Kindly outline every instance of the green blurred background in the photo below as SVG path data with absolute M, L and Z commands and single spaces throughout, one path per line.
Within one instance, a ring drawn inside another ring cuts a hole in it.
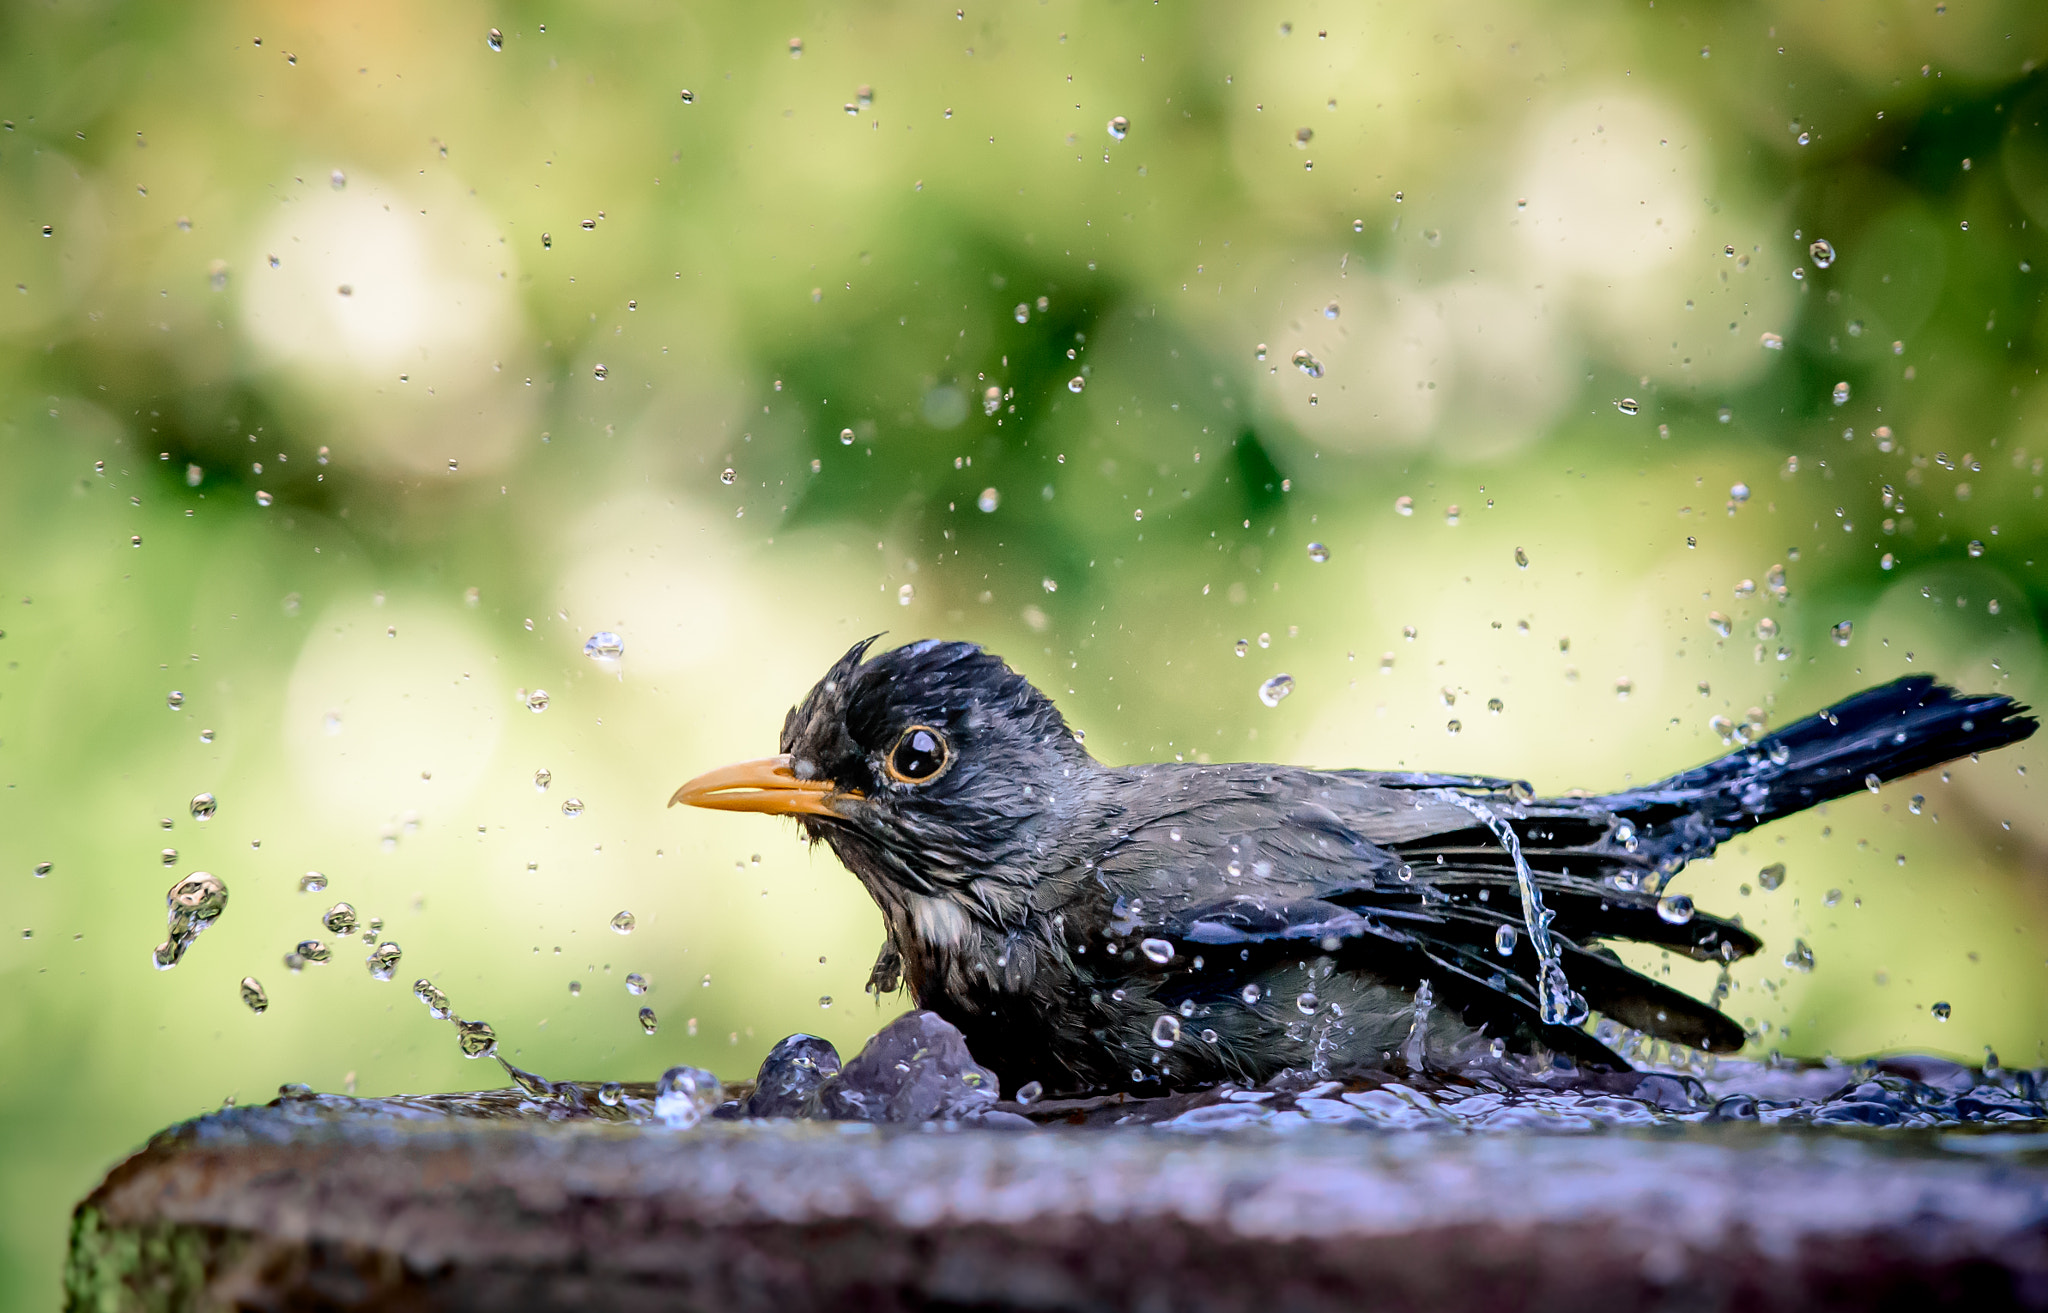
M 1640 782 L 1724 751 L 1731 725 L 1779 724 L 1909 669 L 2042 702 L 2047 537 L 2040 230 L 2048 218 L 2048 11 L 2022 0 L 1794 3 L 946 3 L 173 5 L 62 0 L 0 10 L 0 1041 L 0 1302 L 51 1305 L 69 1205 L 155 1127 L 292 1081 L 372 1093 L 499 1084 L 407 990 L 427 976 L 523 1065 L 558 1077 L 646 1079 L 681 1061 L 744 1077 L 776 1037 L 804 1028 L 853 1049 L 902 1003 L 862 997 L 880 921 L 854 881 L 777 821 L 663 808 L 684 777 L 774 748 L 783 711 L 851 641 L 874 632 L 980 640 L 1051 691 L 1105 759 L 1236 758 L 1507 773 L 1549 790 Z M 1767 937 L 1727 1004 L 1768 1052 L 1855 1055 L 1900 1048 L 2048 1063 L 2048 834 L 2034 744 L 1788 821 L 1732 845 L 1677 886 Z M 371 979 L 359 939 L 295 975 L 282 960 L 337 898 L 382 921 L 405 955 L 393 983 Z M 175 971 L 152 970 L 169 884 L 195 868 L 224 878 L 232 904 Z M 623 637 L 617 663 L 583 656 L 597 630 Z M 1284 670 L 1296 691 L 1270 710 L 1255 691 Z M 1810 975 L 1780 964 L 1796 937 L 1812 946 Z M 269 991 L 262 1016 L 237 998 L 245 974 Z

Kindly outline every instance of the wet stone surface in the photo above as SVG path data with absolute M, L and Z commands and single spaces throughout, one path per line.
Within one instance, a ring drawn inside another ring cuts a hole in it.
M 635 1308 L 1242 1308 L 1256 1301 L 1297 1308 L 1565 1308 L 2048 1307 L 2048 1123 L 2039 1073 L 1972 1069 L 1926 1057 L 1829 1067 L 1721 1062 L 1709 1071 L 1365 1073 L 1340 1082 L 1294 1072 L 1258 1089 L 1225 1087 L 1166 1098 L 1008 1101 L 943 1020 L 917 1012 L 894 1021 L 844 1064 L 825 1040 L 797 1034 L 775 1046 L 755 1081 L 724 1087 L 712 1073 L 681 1066 L 637 1085 L 553 1081 L 514 1068 L 506 1090 L 358 1099 L 289 1087 L 268 1107 L 225 1110 L 163 1132 L 77 1209 L 69 1279 L 74 1308 L 184 1307 Z

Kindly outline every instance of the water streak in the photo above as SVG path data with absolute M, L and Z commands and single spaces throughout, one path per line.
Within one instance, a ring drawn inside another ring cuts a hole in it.
M 1583 997 L 1573 992 L 1561 963 L 1561 954 L 1548 929 L 1554 914 L 1544 907 L 1533 871 L 1525 859 L 1518 837 L 1504 818 L 1482 800 L 1448 790 L 1439 795 L 1476 817 L 1496 837 L 1514 864 L 1522 904 L 1525 929 L 1538 958 L 1538 988 L 1541 1017 L 1546 1024 L 1576 1026 L 1584 1022 L 1590 1011 Z

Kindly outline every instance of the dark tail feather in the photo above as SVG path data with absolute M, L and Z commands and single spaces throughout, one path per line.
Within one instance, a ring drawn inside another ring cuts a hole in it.
M 1688 856 L 1775 818 L 1968 755 L 2024 740 L 2039 727 L 2027 708 L 2003 695 L 1969 696 L 1937 683 L 1931 675 L 1914 675 L 1867 690 L 1737 752 L 1646 787 L 1599 800 L 1647 829 L 1650 848 Z
M 1710 1052 L 1725 1053 L 1738 1051 L 1747 1039 L 1741 1026 L 1712 1006 L 1637 973 L 1608 953 L 1574 947 L 1566 952 L 1565 968 L 1573 985 L 1585 996 L 1589 1006 L 1611 1019 L 1656 1038 L 1677 1042 Z

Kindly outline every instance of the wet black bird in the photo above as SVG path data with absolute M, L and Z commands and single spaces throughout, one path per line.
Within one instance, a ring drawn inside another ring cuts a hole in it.
M 906 981 L 917 1003 L 952 1021 L 1008 1090 L 1035 1080 L 1050 1092 L 1159 1091 L 1232 1080 L 1258 1083 L 1281 1070 L 1450 1065 L 1509 1054 L 1614 1069 L 1627 1064 L 1583 1028 L 1589 1009 L 1646 1035 L 1720 1053 L 1741 1047 L 1743 1030 L 1718 1010 L 1626 967 L 1604 941 L 1651 943 L 1699 960 L 1729 962 L 1761 947 L 1749 930 L 1659 894 L 1684 863 L 1765 822 L 1869 786 L 2028 737 L 2038 723 L 2007 696 L 1964 696 L 1921 675 L 1873 688 L 1718 760 L 1644 787 L 1602 796 L 1539 798 L 1517 780 L 1256 764 L 1101 765 L 1049 699 L 995 656 L 967 643 L 922 641 L 868 658 L 871 639 L 850 649 L 785 720 L 780 755 L 711 772 L 683 785 L 670 802 L 795 816 L 811 841 L 826 841 L 881 906 L 889 937 L 869 983 L 883 993 Z

